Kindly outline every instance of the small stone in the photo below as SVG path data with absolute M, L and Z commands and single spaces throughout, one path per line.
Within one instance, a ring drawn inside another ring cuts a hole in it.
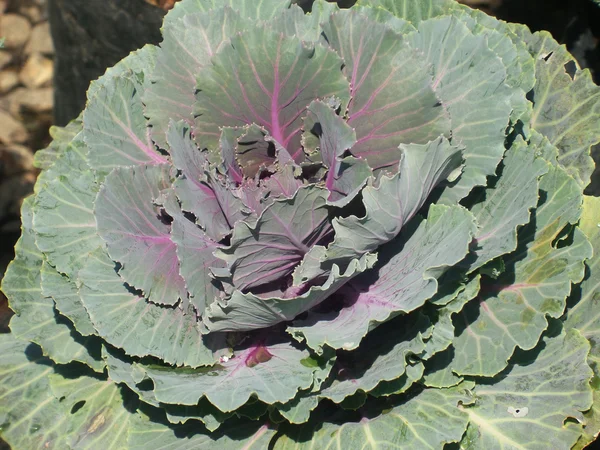
M 54 49 L 51 35 L 49 22 L 45 22 L 37 25 L 33 28 L 30 38 L 25 48 L 25 54 L 39 53 L 47 55 L 54 55 Z
M 27 87 L 33 89 L 40 87 L 51 82 L 53 75 L 53 61 L 43 56 L 39 53 L 34 53 L 27 59 L 20 72 L 19 77 L 22 83 Z
M 0 35 L 5 38 L 4 46 L 8 49 L 17 49 L 22 47 L 29 39 L 32 27 L 29 21 L 25 18 L 16 14 L 6 14 L 0 17 Z
M 26 141 L 28 137 L 25 127 L 18 121 L 14 119 L 11 115 L 4 111 L 0 111 L 0 141 L 7 144 L 16 143 L 22 143 Z
M 50 87 L 37 89 L 17 88 L 8 95 L 9 101 L 9 109 L 10 113 L 17 117 L 21 116 L 23 112 L 30 112 L 39 113 L 51 111 L 53 106 L 53 89 Z
M 12 60 L 12 56 L 8 51 L 4 50 L 0 50 L 0 70 L 7 66 Z
M 35 24 L 41 22 L 45 17 L 44 12 L 39 6 L 28 4 L 26 4 L 19 7 L 18 12 L 19 14 L 28 18 L 30 22 Z
M 0 94 L 7 93 L 19 84 L 19 76 L 16 70 L 12 69 L 7 69 L 3 71 L 0 71 Z
M 9 111 L 10 111 L 10 99 L 7 97 L 9 96 L 0 96 L 0 110 Z

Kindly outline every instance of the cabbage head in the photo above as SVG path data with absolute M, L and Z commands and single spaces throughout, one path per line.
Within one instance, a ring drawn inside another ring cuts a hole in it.
M 594 168 L 589 148 L 600 140 L 600 87 L 547 32 L 532 33 L 524 26 L 502 22 L 450 0 L 362 0 L 348 10 L 317 0 L 308 14 L 286 0 L 182 0 L 164 19 L 162 44 L 134 52 L 89 86 L 87 106 L 78 120 L 53 132 L 54 142 L 35 157 L 41 171 L 34 193 L 22 206 L 22 235 L 1 286 L 14 312 L 10 334 L 0 335 L 0 435 L 15 449 L 471 449 L 583 449 L 600 431 L 599 377 L 600 343 L 600 200 L 583 194 Z

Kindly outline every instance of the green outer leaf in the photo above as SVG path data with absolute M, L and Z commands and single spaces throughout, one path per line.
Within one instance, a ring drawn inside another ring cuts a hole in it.
M 321 398 L 313 392 L 309 392 L 308 394 L 299 393 L 296 398 L 285 404 L 286 405 L 277 406 L 277 411 L 289 422 L 293 424 L 303 424 L 309 421 L 312 412 L 319 404 Z
M 0 335 L 0 351 L 2 355 L 0 370 L 0 436 L 16 449 L 61 449 L 65 448 L 121 450 L 130 414 L 124 404 L 120 389 L 111 382 L 85 376 L 76 371 L 72 372 L 66 367 L 58 368 L 39 354 L 39 348 L 33 344 L 16 340 L 12 334 Z
M 438 306 L 442 306 L 446 305 L 456 298 L 459 294 L 465 290 L 466 284 L 470 279 L 465 275 L 463 271 L 453 268 L 443 273 L 439 280 L 439 286 L 438 291 L 428 302 Z
M 44 261 L 41 268 L 41 292 L 44 297 L 51 297 L 54 301 L 55 307 L 61 314 L 69 319 L 73 324 L 78 333 L 84 336 L 96 335 L 97 333 L 80 299 L 79 292 L 76 282 L 61 274 L 54 268 Z
M 547 160 L 550 164 L 554 165 L 558 165 L 558 159 L 559 149 L 550 143 L 550 141 L 543 135 L 535 130 L 531 130 L 530 135 L 530 145 L 533 145 L 537 153 L 543 158 Z
M 153 391 L 149 390 L 143 390 L 138 388 L 138 384 L 144 380 L 145 374 L 142 370 L 137 369 L 132 361 L 128 361 L 123 357 L 112 350 L 108 350 L 104 344 L 102 347 L 102 357 L 105 361 L 109 379 L 118 384 L 124 384 L 130 389 L 138 395 L 140 400 L 155 407 L 161 407 L 155 397 Z
M 51 167 L 42 172 L 37 182 L 44 185 L 43 189 L 38 189 L 33 205 L 33 226 L 37 246 L 44 254 L 46 260 L 59 271 L 75 280 L 77 272 L 82 266 L 89 253 L 103 243 L 96 232 L 95 219 L 93 212 L 93 203 L 99 187 L 96 185 L 94 176 L 86 162 L 85 155 L 87 150 L 82 139 L 82 133 L 78 133 L 67 145 L 61 145 L 60 153 Z M 66 133 L 65 138 L 70 137 L 71 133 Z
M 448 348 L 454 339 L 454 327 L 451 316 L 461 311 L 464 305 L 476 297 L 480 290 L 481 280 L 481 276 L 478 274 L 471 279 L 458 294 L 454 299 L 442 307 L 436 308 L 434 316 L 437 320 L 434 327 L 433 331 L 426 341 L 425 351 L 422 359 L 428 359 L 433 355 Z
M 527 100 L 526 95 L 535 86 L 535 62 L 529 52 L 525 43 L 513 32 L 508 24 L 484 13 L 478 9 L 471 8 L 462 4 L 455 3 L 452 8 L 452 14 L 460 19 L 470 30 L 474 35 L 482 35 L 487 38 L 489 49 L 502 59 L 507 71 L 506 84 L 515 90 L 511 98 L 512 109 L 511 122 L 514 126 L 518 119 L 524 121 L 524 130 L 527 136 L 528 128 L 527 124 L 531 116 L 532 104 Z
M 593 448 L 593 442 L 596 441 L 600 432 L 600 393 L 595 386 L 593 393 L 593 403 L 592 408 L 583 413 L 585 425 L 582 435 L 577 442 L 572 448 L 571 450 L 582 450 L 585 448 L 589 449 Z
M 127 444 L 129 450 L 165 449 L 172 450 L 207 449 L 217 448 L 221 450 L 263 450 L 268 448 L 270 442 L 276 431 L 263 425 L 251 423 L 237 424 L 232 424 L 230 432 L 226 434 L 218 433 L 212 437 L 199 431 L 197 425 L 168 427 L 160 423 L 150 421 L 147 417 L 138 413 L 132 419 Z
M 417 1 L 411 0 L 360 0 L 356 3 L 360 6 L 372 6 L 382 8 L 391 12 L 400 18 L 407 20 L 416 26 L 422 21 L 447 13 L 453 7 L 454 2 L 447 0 L 421 0 Z
M 479 292 L 480 286 L 481 276 L 477 275 L 465 285 L 455 298 L 440 308 L 436 309 L 434 317 L 437 317 L 433 331 L 426 343 L 425 352 L 421 359 L 426 359 L 425 364 L 425 371 L 422 382 L 426 387 L 441 388 L 445 388 L 455 386 L 462 382 L 464 378 L 458 376 L 453 373 L 450 367 L 455 355 L 455 350 L 451 345 L 454 338 L 454 325 L 452 320 L 452 316 L 461 311 L 465 304 L 475 298 Z
M 594 250 L 594 257 L 586 262 L 588 271 L 584 280 L 580 286 L 581 292 L 580 296 L 573 295 L 579 301 L 568 312 L 564 328 L 577 330 L 592 343 L 590 354 L 587 359 L 594 372 L 595 377 L 592 383 L 594 390 L 594 401 L 593 408 L 584 414 L 586 426 L 584 435 L 577 445 L 577 449 L 582 448 L 595 439 L 600 431 L 600 393 L 599 389 L 600 371 L 600 348 L 597 344 L 600 340 L 600 314 L 598 308 L 600 297 L 600 198 L 585 196 L 583 204 L 583 212 L 579 227 L 589 238 Z
M 411 312 L 424 304 L 426 300 L 434 295 L 438 287 L 437 279 L 446 268 L 458 263 L 466 254 L 476 228 L 473 216 L 465 209 L 459 206 L 431 205 L 427 220 L 418 220 L 405 230 L 407 238 L 401 237 L 382 248 L 380 255 L 381 264 L 373 270 L 357 278 L 341 291 L 346 299 L 346 304 L 339 312 L 325 313 L 310 312 L 306 319 L 294 321 L 293 326 L 288 328 L 288 332 L 298 340 L 306 340 L 307 346 L 319 352 L 324 344 L 336 349 L 352 350 L 357 348 L 362 339 L 372 328 L 398 314 Z
M 159 49 L 156 45 L 147 44 L 140 49 L 132 52 L 113 66 L 106 69 L 106 72 L 96 80 L 91 82 L 87 92 L 87 97 L 90 101 L 98 92 L 102 88 L 113 83 L 114 78 L 125 76 L 130 78 L 136 85 L 142 91 L 150 87 L 151 81 L 147 75 L 153 71 L 155 66 Z
M 291 2 L 290 0 L 183 0 L 176 3 L 174 7 L 165 17 L 165 26 L 170 25 L 176 20 L 188 15 L 201 12 L 207 12 L 213 10 L 217 10 L 225 6 L 233 9 L 248 21 L 267 20 L 273 17 L 283 9 L 288 8 Z
M 167 367 L 161 366 L 138 365 L 154 383 L 154 392 L 158 402 L 182 405 L 195 405 L 204 397 L 223 412 L 234 411 L 243 405 L 253 396 L 268 404 L 279 402 L 284 403 L 294 398 L 298 389 L 308 389 L 313 384 L 313 373 L 319 368 L 301 363 L 310 356 L 308 351 L 297 349 L 289 343 L 275 343 L 271 340 L 266 342 L 256 342 L 235 353 L 230 359 L 221 361 L 214 366 L 196 369 Z
M 213 432 L 217 430 L 225 423 L 237 414 L 232 412 L 224 413 L 219 410 L 206 399 L 202 399 L 197 405 L 191 406 L 172 405 L 162 404 L 161 407 L 165 412 L 169 422 L 175 425 L 188 422 L 193 423 L 198 419 L 208 431 Z M 238 414 L 241 410 L 236 411 Z M 259 416 L 254 419 L 258 420 Z M 263 406 L 266 410 L 266 405 Z
M 580 283 L 584 274 L 584 260 L 591 256 L 591 246 L 580 229 L 575 228 L 570 244 L 560 248 L 556 246 L 564 228 L 578 221 L 581 213 L 581 187 L 559 166 L 551 168 L 549 172 L 540 179 L 540 190 L 544 193 L 537 208 L 532 214 L 531 222 L 519 232 L 519 248 L 506 259 L 507 271 L 497 279 L 485 284 L 482 289 L 488 293 L 476 302 L 467 305 L 460 317 L 461 330 L 454 342 L 457 354 L 451 369 L 460 374 L 492 376 L 503 370 L 516 347 L 527 350 L 535 347 L 541 334 L 548 327 L 547 316 L 558 318 L 564 313 L 565 301 L 571 289 L 571 283 Z
M 304 294 L 292 296 L 288 298 L 279 298 L 271 297 L 267 298 L 259 297 L 249 293 L 244 294 L 236 290 L 224 305 L 214 302 L 203 317 L 203 323 L 210 332 L 221 331 L 235 331 L 265 328 L 281 322 L 292 320 L 300 314 L 321 303 L 334 293 L 343 285 L 357 275 L 373 267 L 377 259 L 375 255 L 367 253 L 359 259 L 352 260 L 343 274 L 335 263 L 330 274 L 325 282 L 319 286 L 313 286 Z
M 536 146 L 528 145 L 519 137 L 507 152 L 503 161 L 504 165 L 500 179 L 494 186 L 483 191 L 480 197 L 483 201 L 474 205 L 470 210 L 475 215 L 478 226 L 478 231 L 475 237 L 476 246 L 472 254 L 467 260 L 471 272 L 497 257 L 515 250 L 517 246 L 517 229 L 528 222 L 530 217 L 530 210 L 537 205 L 539 177 L 548 172 L 548 165 L 544 159 L 536 156 Z
M 105 364 L 92 356 L 93 348 L 93 341 L 75 334 L 70 324 L 55 313 L 53 299 L 43 295 L 40 285 L 41 279 L 40 272 L 43 260 L 43 256 L 35 246 L 31 225 L 32 217 L 31 213 L 33 197 L 30 197 L 23 202 L 22 211 L 22 235 L 15 248 L 16 257 L 10 264 L 2 281 L 2 289 L 9 301 L 9 305 L 16 314 L 11 320 L 10 327 L 13 335 L 18 339 L 35 342 L 43 348 L 44 353 L 58 363 L 65 364 L 75 360 L 81 362 L 101 373 Z
M 76 118 L 69 122 L 65 127 L 51 126 L 49 132 L 52 140 L 48 147 L 37 151 L 34 155 L 34 167 L 47 171 L 56 161 L 60 155 L 64 152 L 75 136 L 81 132 L 83 124 L 81 119 L 82 115 L 81 114 Z
M 185 311 L 179 308 L 162 307 L 148 302 L 144 299 L 133 294 L 129 291 L 115 270 L 115 264 L 101 248 L 90 255 L 90 257 L 80 273 L 80 296 L 94 326 L 100 335 L 109 343 L 124 350 L 128 355 L 143 357 L 149 355 L 159 358 L 167 363 L 194 367 L 213 364 L 219 357 L 215 352 L 224 346 L 218 342 L 219 338 L 202 338 L 198 329 L 195 314 L 191 308 Z
M 371 20 L 384 24 L 389 28 L 390 28 L 397 33 L 404 35 L 416 30 L 412 23 L 406 19 L 396 16 L 391 12 L 381 7 L 375 6 L 374 7 L 368 6 L 362 6 L 363 2 L 359 2 L 351 8 L 356 11 L 361 15 L 367 17 Z
M 320 45 L 314 46 L 304 43 L 298 38 L 272 33 L 266 26 L 253 28 L 237 35 L 212 58 L 212 65 L 198 73 L 196 101 L 194 109 L 195 124 L 194 135 L 199 144 L 212 150 L 218 148 L 221 127 L 239 127 L 254 123 L 266 129 L 276 142 L 285 147 L 297 162 L 301 157 L 300 136 L 302 122 L 302 114 L 313 99 L 336 96 L 346 101 L 349 96 L 348 85 L 341 71 L 342 62 L 335 52 Z M 260 62 L 269 60 L 273 62 L 266 64 Z
M 470 427 L 461 445 L 472 450 L 496 448 L 508 448 L 518 450 L 570 449 L 581 435 L 581 425 L 565 424 L 567 418 L 583 419 L 581 412 L 589 408 L 592 401 L 592 394 L 588 383 L 593 373 L 585 361 L 591 345 L 576 331 L 570 330 L 553 337 L 546 337 L 538 349 L 515 357 L 509 371 L 493 384 L 482 384 L 475 387 L 474 394 L 477 399 L 476 404 L 461 408 L 469 417 Z
M 0 334 L 0 401 L 2 406 L 0 410 L 0 437 L 15 449 L 35 449 L 47 447 L 52 448 L 66 448 L 66 437 L 63 433 L 64 421 L 68 416 L 63 415 L 64 411 L 49 389 L 49 375 L 53 372 L 53 368 L 49 360 L 41 356 L 38 348 L 33 344 L 17 340 L 13 334 Z
M 446 443 L 459 442 L 468 424 L 467 415 L 456 407 L 460 402 L 469 402 L 470 398 L 465 393 L 465 384 L 458 387 L 449 389 L 425 389 L 402 404 L 385 411 L 377 417 L 365 417 L 358 423 L 349 422 L 339 425 L 326 422 L 316 431 L 312 431 L 313 423 L 300 427 L 296 427 L 288 434 L 280 436 L 275 442 L 274 449 L 278 450 L 315 448 L 344 450 L 351 449 L 400 449 L 404 450 L 441 449 Z
M 513 31 L 512 24 L 489 15 L 477 8 L 473 8 L 453 1 L 452 14 L 460 18 L 476 34 L 481 34 L 487 36 L 489 46 L 503 61 L 507 69 L 507 84 L 512 87 L 520 88 L 527 93 L 535 86 L 535 61 L 529 53 L 526 42 Z M 505 36 L 509 38 L 516 49 L 516 53 L 504 42 Z M 471 20 L 465 22 L 465 16 L 470 16 Z
M 223 413 L 211 404 L 206 399 L 202 399 L 197 405 L 187 406 L 159 403 L 152 390 L 146 388 L 142 389 L 140 383 L 147 379 L 144 370 L 136 366 L 134 362 L 103 346 L 103 357 L 106 362 L 109 376 L 112 381 L 116 383 L 124 383 L 130 389 L 138 395 L 141 401 L 163 410 L 166 414 L 167 419 L 170 423 L 179 424 L 190 420 L 195 419 L 192 423 L 197 425 L 196 419 L 201 421 L 209 432 L 215 431 L 228 419 L 235 415 L 232 413 Z
M 600 141 L 600 128 L 598 124 L 600 117 L 600 89 L 593 81 L 589 69 L 581 70 L 564 46 L 559 45 L 548 32 L 539 32 L 532 35 L 529 33 L 524 36 L 529 48 L 536 61 L 536 83 L 533 93 L 534 108 L 531 125 L 534 129 L 547 137 L 551 144 L 559 149 L 558 161 L 582 187 L 588 186 L 594 167 L 594 163 L 590 155 L 590 147 Z M 577 69 L 572 79 L 566 71 L 565 64 L 576 64 Z
M 181 299 L 186 303 L 187 295 L 184 281 L 180 274 L 175 244 L 170 238 L 170 226 L 160 220 L 160 209 L 153 203 L 163 190 L 171 186 L 171 165 L 164 164 L 156 166 L 135 166 L 116 168 L 106 178 L 97 196 L 94 207 L 98 233 L 106 244 L 108 253 L 114 261 L 120 263 L 119 275 L 134 288 L 139 289 L 150 302 L 166 305 L 174 305 Z
M 360 391 L 368 393 L 386 382 L 392 382 L 402 377 L 408 371 L 409 357 L 421 357 L 426 347 L 424 338 L 430 335 L 433 327 L 429 319 L 424 314 L 416 313 L 403 322 L 396 322 L 381 326 L 376 332 L 371 332 L 361 343 L 360 347 L 353 352 L 345 360 L 341 355 L 338 359 L 334 371 L 336 378 L 320 390 L 319 397 L 329 399 L 338 404 L 348 397 Z
M 423 58 L 434 66 L 433 88 L 450 113 L 453 142 L 462 144 L 465 148 L 465 168 L 461 177 L 456 183 L 445 189 L 439 201 L 452 204 L 465 197 L 474 186 L 486 185 L 486 176 L 493 175 L 505 151 L 504 141 L 511 111 L 511 97 L 514 91 L 506 85 L 507 73 L 502 60 L 487 47 L 487 38 L 482 35 L 473 35 L 466 26 L 455 17 L 442 17 L 421 22 L 417 31 L 406 38 L 412 47 L 423 52 Z
M 453 347 L 449 347 L 449 348 L 432 356 L 426 363 L 425 369 L 421 383 L 428 388 L 448 388 L 456 386 L 463 382 L 464 378 L 455 374 L 451 369 L 450 366 L 455 356 L 455 351 Z
M 47 186 L 49 182 L 62 176 L 66 176 L 70 174 L 81 175 L 90 169 L 87 163 L 86 157 L 87 149 L 83 140 L 83 134 L 81 130 L 70 141 L 61 143 L 57 145 L 53 159 L 48 168 L 41 171 L 37 178 L 33 191 L 37 194 Z
M 413 385 L 415 383 L 421 380 L 424 374 L 424 365 L 419 362 L 413 363 L 406 366 L 405 373 L 399 378 L 390 382 L 382 382 L 374 389 L 369 394 L 372 396 L 377 398 L 384 397 L 388 397 L 403 394 L 409 390 Z
M 179 2 L 173 11 L 167 15 L 163 28 L 163 42 L 158 50 L 156 66 L 150 77 L 153 82 L 144 93 L 145 112 L 152 127 L 152 139 L 160 146 L 166 149 L 166 133 L 170 120 L 183 120 L 189 123 L 193 123 L 192 113 L 194 101 L 194 90 L 196 83 L 196 77 L 200 70 L 210 64 L 211 59 L 215 52 L 226 43 L 231 36 L 247 27 L 248 21 L 243 19 L 240 15 L 222 2 L 218 9 L 199 9 L 175 20 L 178 13 L 191 2 Z
M 87 157 L 89 165 L 100 174 L 105 175 L 113 168 L 123 166 L 147 164 L 161 164 L 166 162 L 165 158 L 156 151 L 150 137 L 143 111 L 140 88 L 136 82 L 133 75 L 124 75 L 113 79 L 105 85 L 99 88 L 95 96 L 89 99 L 83 115 L 84 128 L 83 132 L 84 140 L 89 150 Z
M 332 354 L 334 352 L 326 352 L 320 357 L 311 357 L 301 362 L 306 365 L 311 365 L 315 367 L 315 371 L 313 375 L 314 381 L 310 390 L 306 391 L 299 391 L 294 399 L 284 404 L 276 404 L 275 407 L 280 414 L 291 423 L 296 424 L 301 424 L 307 422 L 310 418 L 311 413 L 318 405 L 322 398 L 318 394 L 322 386 L 328 379 L 336 361 L 336 356 Z
M 387 168 L 395 171 L 403 153 L 397 149 L 400 144 L 424 144 L 443 135 L 450 136 L 450 119 L 434 92 L 428 64 L 412 49 L 408 47 L 402 37 L 384 24 L 371 20 L 354 10 L 343 10 L 333 14 L 322 29 L 330 45 L 344 60 L 344 73 L 348 80 L 352 94 L 347 113 L 349 126 L 355 129 L 357 141 L 351 150 L 354 156 L 366 159 L 373 170 Z M 342 112 L 346 104 L 342 102 Z
M 110 380 L 99 380 L 85 376 L 81 376 L 71 379 L 52 373 L 49 377 L 49 384 L 55 398 L 54 402 L 60 402 L 63 408 L 64 432 L 69 448 L 86 449 L 92 450 L 98 448 L 110 450 L 121 450 L 127 435 L 131 414 L 124 403 L 120 389 Z M 85 402 L 75 413 L 73 408 Z
M 96 231 L 96 224 L 93 209 L 93 203 L 99 188 L 92 173 L 88 171 L 81 174 L 60 175 L 57 179 L 51 181 L 37 194 L 33 207 L 34 214 L 33 223 L 37 245 L 44 254 L 46 259 L 60 272 L 72 278 L 76 278 L 77 271 L 81 268 L 89 253 L 102 244 L 101 240 Z

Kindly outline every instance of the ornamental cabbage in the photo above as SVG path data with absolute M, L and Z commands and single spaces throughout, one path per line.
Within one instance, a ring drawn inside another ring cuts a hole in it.
M 54 142 L 35 156 L 41 171 L 34 194 L 23 202 L 22 235 L 1 286 L 14 310 L 10 334 L 0 335 L 0 434 L 15 449 L 76 449 L 239 448 L 441 449 L 452 443 L 470 449 L 568 449 L 588 445 L 600 429 L 600 399 L 597 388 L 599 352 L 600 200 L 583 194 L 594 168 L 589 148 L 600 140 L 600 89 L 548 33 L 532 33 L 524 26 L 502 22 L 450 0 L 365 0 L 348 9 L 317 0 L 307 14 L 287 0 L 182 0 L 165 18 L 162 43 L 133 52 L 90 86 L 87 105 L 80 118 L 53 133 Z

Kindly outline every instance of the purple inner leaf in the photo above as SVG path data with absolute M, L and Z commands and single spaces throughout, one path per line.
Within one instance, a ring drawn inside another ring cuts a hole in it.
M 322 46 L 308 47 L 297 38 L 273 33 L 265 28 L 257 27 L 234 36 L 231 40 L 231 45 L 225 47 L 214 56 L 212 66 L 201 72 L 198 78 L 195 115 L 196 119 L 195 136 L 209 147 L 216 144 L 213 131 L 219 127 L 242 127 L 253 123 L 264 128 L 277 143 L 288 150 L 294 161 L 300 162 L 304 155 L 300 140 L 302 129 L 302 117 L 312 99 L 333 96 L 348 98 L 348 84 L 340 70 L 342 62 L 335 53 Z
M 332 228 L 328 218 L 329 213 L 325 203 L 326 190 L 315 187 L 299 189 L 293 198 L 276 201 L 266 208 L 254 226 L 242 221 L 236 225 L 230 247 L 218 252 L 218 256 L 227 261 L 231 272 L 234 286 L 243 292 L 247 292 L 259 286 L 283 279 L 292 273 L 294 269 L 311 247 L 329 236 Z
M 260 172 L 268 168 L 275 162 L 276 156 L 275 144 L 264 139 L 266 135 L 262 129 L 252 123 L 238 140 L 235 152 L 238 165 L 245 177 L 253 178 Z
M 119 272 L 123 279 L 137 289 L 141 289 L 150 301 L 160 304 L 174 305 L 180 298 L 186 300 L 187 296 L 183 280 L 179 274 L 179 264 L 174 243 L 170 239 L 170 225 L 163 223 L 161 209 L 153 204 L 160 192 L 170 185 L 170 165 L 129 167 L 115 169 L 108 175 L 95 203 L 98 232 L 106 243 L 108 251 L 113 260 L 121 263 L 122 267 Z

